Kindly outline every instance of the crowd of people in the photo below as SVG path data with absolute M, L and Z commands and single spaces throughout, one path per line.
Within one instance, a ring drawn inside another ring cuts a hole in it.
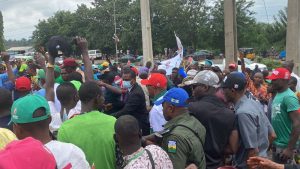
M 300 109 L 298 94 L 300 84 L 299 77 L 292 72 L 294 65 L 292 61 L 286 61 L 283 66 L 270 72 L 260 70 L 257 66 L 254 70 L 246 69 L 241 54 L 242 71 L 238 73 L 238 65 L 232 62 L 225 71 L 213 66 L 209 59 L 201 66 L 198 62 L 184 63 L 178 68 L 173 68 L 171 75 L 167 74 L 166 66 L 148 62 L 143 66 L 136 66 L 130 63 L 125 64 L 115 63 L 108 59 L 99 65 L 92 64 L 88 54 L 88 44 L 85 38 L 76 37 L 76 41 L 82 55 L 80 63 L 73 58 L 64 58 L 62 65 L 54 61 L 60 55 L 56 52 L 37 53 L 33 60 L 19 61 L 12 61 L 7 53 L 1 52 L 2 65 L 0 63 L 0 169 L 19 169 L 23 168 L 38 169 L 112 169 L 116 168 L 135 169 L 198 169 L 237 168 L 241 169 L 252 168 L 283 169 L 299 168 L 298 144 L 300 131 Z

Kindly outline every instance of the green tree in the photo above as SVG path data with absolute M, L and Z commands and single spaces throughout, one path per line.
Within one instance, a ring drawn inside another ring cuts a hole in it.
M 275 47 L 275 49 L 277 49 L 281 50 L 285 49 L 286 41 L 287 23 L 287 8 L 284 9 L 279 11 L 278 15 L 274 17 L 275 22 L 270 26 L 266 29 L 266 35 L 269 40 L 270 44 L 271 45 Z
M 45 45 L 50 38 L 52 36 L 56 35 L 60 35 L 68 37 L 72 37 L 76 35 L 77 34 L 77 30 L 73 23 L 74 23 L 75 19 L 74 15 L 70 12 L 64 11 L 59 11 L 61 12 L 57 12 L 54 16 L 49 18 L 50 19 L 40 21 L 36 27 L 36 29 L 33 33 L 32 37 L 34 41 L 35 47 L 37 48 L 40 46 L 45 46 Z
M 257 24 L 255 19 L 254 16 L 255 13 L 250 9 L 252 8 L 254 4 L 253 0 L 247 1 L 249 0 L 237 0 L 236 5 L 236 14 L 237 30 L 237 34 L 238 46 L 241 47 L 254 47 L 257 41 L 257 30 Z M 211 18 L 210 23 L 212 39 L 210 46 L 211 46 L 216 49 L 220 49 L 224 51 L 225 44 L 224 33 L 224 0 L 220 0 L 215 3 L 215 4 L 211 11 Z
M 3 23 L 4 25 L 3 20 L 3 16 L 1 10 L 0 13 L 0 51 L 4 51 L 5 50 L 4 45 L 4 28 Z
M 164 48 L 177 48 L 174 34 L 174 30 L 180 38 L 185 48 L 202 49 L 214 49 L 224 51 L 224 0 L 218 0 L 214 2 L 212 6 L 207 4 L 205 0 L 150 0 L 151 12 L 153 48 L 155 54 L 163 53 Z M 58 11 L 54 16 L 39 22 L 33 34 L 33 38 L 35 46 L 44 46 L 50 37 L 54 35 L 60 35 L 68 37 L 78 36 L 77 35 L 86 37 L 89 42 L 90 49 L 108 49 L 109 53 L 113 54 L 115 46 L 112 38 L 114 34 L 114 1 L 100 0 L 94 0 L 93 7 L 89 8 L 81 4 L 75 12 Z M 281 44 L 285 39 L 285 34 L 284 25 L 286 25 L 285 18 L 286 15 L 280 14 L 274 24 L 257 23 L 254 17 L 254 13 L 252 9 L 254 2 L 253 0 L 237 0 L 237 21 L 238 41 L 239 47 L 252 47 L 261 50 L 268 48 L 273 44 Z M 140 8 L 140 0 L 116 0 L 117 34 L 120 40 L 119 49 L 125 50 L 129 49 L 133 52 L 137 50 L 141 53 L 142 45 L 142 38 Z
M 176 42 L 174 36 L 174 30 L 182 41 L 184 46 L 187 47 L 189 46 L 195 48 L 193 49 L 207 47 L 206 42 L 208 31 L 208 25 L 206 24 L 208 19 L 208 9 L 209 9 L 206 5 L 204 0 L 163 0 L 165 1 L 157 0 L 151 1 L 152 21 L 152 25 L 154 49 L 158 52 L 162 52 L 165 47 L 176 47 Z

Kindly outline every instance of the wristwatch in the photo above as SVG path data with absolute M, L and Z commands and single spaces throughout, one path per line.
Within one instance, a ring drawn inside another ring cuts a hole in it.
M 54 65 L 53 65 L 49 63 L 47 63 L 46 67 L 49 68 L 54 68 Z

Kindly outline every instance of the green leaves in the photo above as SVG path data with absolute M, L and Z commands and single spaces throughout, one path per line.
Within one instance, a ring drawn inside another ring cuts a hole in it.
M 5 50 L 4 45 L 4 27 L 3 24 L 4 26 L 3 20 L 3 16 L 1 10 L 0 13 L 0 51 L 4 51 Z
M 206 0 L 150 0 L 151 12 L 153 48 L 155 54 L 164 53 L 164 48 L 177 48 L 174 34 L 174 30 L 182 41 L 185 48 L 202 49 L 211 49 L 224 52 L 224 13 L 223 0 L 215 0 L 213 4 Z M 114 33 L 114 0 L 94 0 L 92 9 L 81 4 L 75 12 L 60 11 L 48 19 L 40 21 L 33 34 L 33 39 L 36 46 L 44 45 L 52 35 L 61 35 L 71 37 L 78 35 L 86 37 L 89 42 L 90 49 L 108 49 L 108 53 L 115 54 L 115 48 L 113 37 Z M 237 13 L 238 43 L 239 47 L 252 47 L 258 50 L 262 50 L 269 49 L 272 45 L 279 46 L 285 45 L 286 20 L 287 20 L 285 11 L 280 12 L 274 24 L 257 23 L 254 17 L 254 12 L 253 10 L 254 0 L 237 0 Z M 118 45 L 121 50 L 125 51 L 128 49 L 135 53 L 137 49 L 141 55 L 142 51 L 142 40 L 140 8 L 140 0 L 115 0 L 116 8 L 117 34 L 120 40 Z

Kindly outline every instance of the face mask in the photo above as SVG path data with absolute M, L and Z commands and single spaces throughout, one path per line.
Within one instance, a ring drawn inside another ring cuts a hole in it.
M 123 88 L 127 89 L 131 88 L 131 82 L 129 81 L 123 81 Z

